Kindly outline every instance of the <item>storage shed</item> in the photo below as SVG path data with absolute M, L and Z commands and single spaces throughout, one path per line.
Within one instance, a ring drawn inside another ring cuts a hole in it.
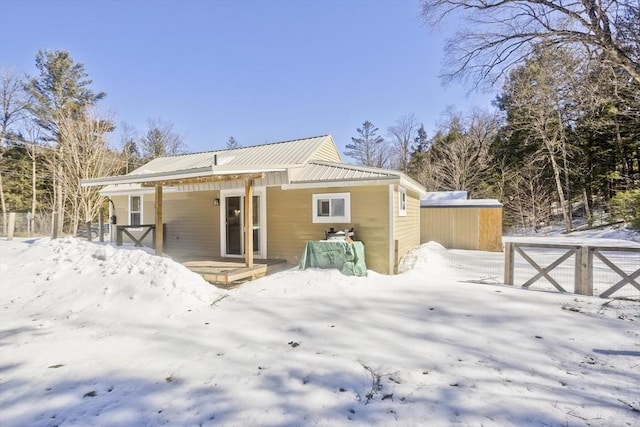
M 434 240 L 449 249 L 461 249 L 497 252 L 502 251 L 502 204 L 494 199 L 466 199 L 466 192 L 442 192 L 438 193 L 428 193 L 421 201 L 421 233 L 420 240 L 421 244 Z

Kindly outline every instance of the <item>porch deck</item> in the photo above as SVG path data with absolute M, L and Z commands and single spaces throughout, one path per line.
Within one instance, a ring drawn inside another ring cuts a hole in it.
M 256 279 L 272 273 L 286 269 L 288 265 L 285 260 L 275 259 L 259 260 L 255 261 L 253 267 L 246 267 L 244 261 L 240 259 L 230 258 L 220 258 L 212 260 L 194 260 L 181 262 L 183 265 L 196 273 L 200 274 L 205 280 L 220 288 L 229 289 L 236 287 L 247 281 Z

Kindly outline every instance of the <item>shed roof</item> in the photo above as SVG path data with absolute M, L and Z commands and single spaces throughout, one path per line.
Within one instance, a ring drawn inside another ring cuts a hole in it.
M 494 199 L 454 199 L 452 200 L 421 200 L 421 208 L 498 208 L 503 206 L 498 200 Z

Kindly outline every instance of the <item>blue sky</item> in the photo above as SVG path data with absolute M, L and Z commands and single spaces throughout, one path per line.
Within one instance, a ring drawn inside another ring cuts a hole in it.
M 341 151 L 356 133 L 356 129 L 366 120 L 372 121 L 382 135 L 402 115 L 414 113 L 432 137 L 435 124 L 448 105 L 464 111 L 473 106 L 489 109 L 493 94 L 469 94 L 461 85 L 442 86 L 438 74 L 441 70 L 443 41 L 456 29 L 449 25 L 432 34 L 418 19 L 419 5 L 417 0 L 244 0 L 70 1 L 0 0 L 0 15 L 4 16 L 0 49 L 0 67 L 9 67 L 31 74 L 36 74 L 34 57 L 38 49 L 67 50 L 77 62 L 83 63 L 93 83 L 91 88 L 108 93 L 100 105 L 102 110 L 113 115 L 116 123 L 127 122 L 143 134 L 149 117 L 173 122 L 175 131 L 183 135 L 189 151 L 203 151 L 222 148 L 232 134 L 242 146 L 332 133 Z M 118 130 L 112 140 L 118 142 Z

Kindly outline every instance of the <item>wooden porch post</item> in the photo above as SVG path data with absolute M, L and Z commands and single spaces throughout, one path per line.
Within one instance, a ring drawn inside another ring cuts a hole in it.
M 155 188 L 155 252 L 157 256 L 162 256 L 163 252 L 163 227 L 162 208 L 162 204 L 163 189 L 162 185 L 156 185 Z
M 246 267 L 253 267 L 253 255 L 254 251 L 253 244 L 253 179 L 245 179 L 245 192 L 244 215 L 244 220 L 245 230 L 244 237 L 245 259 Z

